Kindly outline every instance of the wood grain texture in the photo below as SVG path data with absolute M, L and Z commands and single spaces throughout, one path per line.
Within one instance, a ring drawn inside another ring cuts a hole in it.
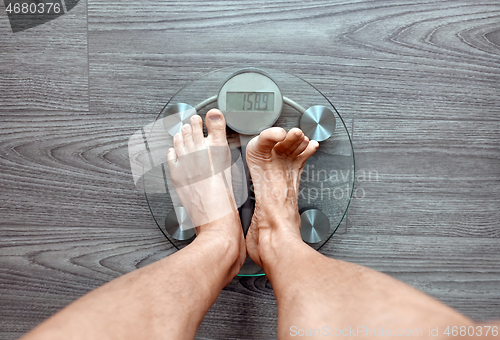
M 22 110 L 73 110 L 77 111 L 88 110 L 89 106 L 88 79 L 87 22 L 87 2 L 82 0 L 76 7 L 69 12 L 45 24 L 16 33 L 12 33 L 3 1 L 0 5 L 0 72 L 0 89 L 2 93 L 0 97 L 0 111 L 12 112 Z
M 352 232 L 410 235 L 480 237 L 500 238 L 499 220 L 500 192 L 500 124 L 487 121 L 462 121 L 379 119 L 356 119 L 354 147 L 356 159 L 357 179 L 355 197 L 349 211 Z
M 15 339 L 76 298 L 114 278 L 171 254 L 175 250 L 162 236 L 149 213 L 143 194 L 134 189 L 127 153 L 127 140 L 136 130 L 153 121 L 157 113 L 182 86 L 206 72 L 240 63 L 282 69 L 304 78 L 325 94 L 351 123 L 357 169 L 378 174 L 374 180 L 357 180 L 360 197 L 353 199 L 343 233 L 338 233 L 320 250 L 327 256 L 358 263 L 387 273 L 443 301 L 476 320 L 500 318 L 499 228 L 500 152 L 500 69 L 500 7 L 497 1 L 274 1 L 143 1 L 139 3 L 93 0 L 88 2 L 88 33 L 83 2 L 62 18 L 23 33 L 0 35 L 0 57 L 11 66 L 1 66 L 0 89 L 11 91 L 0 102 L 0 339 Z M 263 277 L 235 279 L 221 294 L 197 333 L 198 339 L 276 339 L 277 306 L 269 282 Z M 57 51 L 63 60 L 60 73 L 46 63 Z M 29 93 L 20 79 L 32 77 L 37 84 Z M 0 8 L 0 32 L 8 30 L 8 21 Z M 35 47 L 52 46 L 34 62 Z M 65 94 L 63 99 L 44 90 L 44 84 Z M 57 31 L 62 19 L 73 30 Z M 27 65 L 35 62 L 39 71 L 30 71 Z M 66 59 L 75 60 L 72 67 L 67 66 Z M 86 56 L 87 36 L 89 61 Z
M 143 5 L 109 6 L 107 1 L 89 2 L 89 32 L 91 75 L 109 74 L 113 77 L 97 77 L 92 85 L 93 92 L 92 105 L 109 110 L 144 112 L 159 112 L 162 102 L 189 80 L 207 71 L 234 64 L 260 64 L 287 70 L 312 82 L 338 105 L 341 112 L 352 111 L 358 116 L 368 116 L 459 119 L 474 119 L 480 117 L 497 120 L 499 84 L 497 62 L 500 6 L 496 2 L 437 1 L 397 2 L 360 1 L 350 2 L 320 1 L 283 1 L 269 6 L 260 1 L 221 2 L 148 2 Z M 128 24 L 116 25 L 112 23 L 125 20 Z

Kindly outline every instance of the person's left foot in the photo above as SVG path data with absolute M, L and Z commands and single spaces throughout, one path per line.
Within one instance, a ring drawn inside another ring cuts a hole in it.
M 198 237 L 207 231 L 211 231 L 213 235 L 217 235 L 226 239 L 235 239 L 245 255 L 244 239 L 236 205 L 232 193 L 231 170 L 231 155 L 226 136 L 226 124 L 222 113 L 216 109 L 212 109 L 206 115 L 205 122 L 208 134 L 205 139 L 203 132 L 203 122 L 200 116 L 196 115 L 191 117 L 190 122 L 182 127 L 182 132 L 174 135 L 174 148 L 168 149 L 167 160 L 171 179 L 181 203 L 188 213 L 197 230 Z

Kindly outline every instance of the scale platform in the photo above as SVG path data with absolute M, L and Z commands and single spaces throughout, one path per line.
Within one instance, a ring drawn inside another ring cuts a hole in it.
M 301 179 L 298 201 L 302 224 L 301 233 L 303 240 L 316 250 L 320 249 L 337 230 L 347 211 L 353 193 L 354 177 L 354 156 L 350 136 L 343 120 L 331 102 L 310 84 L 298 77 L 279 70 L 249 67 L 229 67 L 209 73 L 190 83 L 175 94 L 166 105 L 153 123 L 143 128 L 138 139 L 143 139 L 145 150 L 142 160 L 141 178 L 144 192 L 152 215 L 158 227 L 175 248 L 180 249 L 189 244 L 197 236 L 188 215 L 176 197 L 170 178 L 166 158 L 167 150 L 173 145 L 172 138 L 189 119 L 192 115 L 197 114 L 203 118 L 210 109 L 219 108 L 224 114 L 227 124 L 227 137 L 232 159 L 233 187 L 244 233 L 248 231 L 255 202 L 249 174 L 244 160 L 246 144 L 251 138 L 270 126 L 279 126 L 287 131 L 294 127 L 299 127 L 311 139 L 317 140 L 320 145 L 315 154 L 306 162 Z M 238 276 L 259 276 L 265 273 L 248 257 Z

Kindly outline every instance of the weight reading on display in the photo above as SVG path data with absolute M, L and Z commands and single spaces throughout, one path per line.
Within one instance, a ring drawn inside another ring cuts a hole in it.
M 274 92 L 227 92 L 226 99 L 226 111 L 232 111 L 230 112 L 239 111 L 274 111 Z
M 267 74 L 259 69 L 251 68 L 247 68 L 234 73 L 222 86 L 217 97 L 218 105 L 225 117 L 227 125 L 236 132 L 246 135 L 254 135 L 273 125 L 281 113 L 283 105 L 283 97 L 279 88 L 275 81 Z

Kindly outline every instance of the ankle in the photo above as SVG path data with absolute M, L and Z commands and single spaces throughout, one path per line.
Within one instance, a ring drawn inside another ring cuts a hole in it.
M 243 238 L 231 237 L 225 233 L 213 230 L 209 230 L 197 236 L 193 242 L 187 247 L 190 247 L 192 251 L 197 252 L 202 256 L 206 258 L 212 258 L 215 264 L 217 263 L 218 268 L 227 273 L 230 281 L 239 271 L 244 262 L 246 252 L 242 255 L 245 250 Z
M 313 250 L 307 245 L 308 244 L 295 242 L 285 246 L 284 246 L 279 249 L 274 248 L 274 249 L 266 251 L 265 254 L 261 258 L 262 268 L 272 283 L 274 284 L 279 278 L 280 281 L 285 273 L 286 273 L 285 277 L 290 278 L 298 278 L 302 276 L 302 272 L 307 268 L 310 263 L 314 262 L 314 257 L 316 254 L 309 252 Z
M 259 228 L 259 239 L 258 248 L 259 256 L 261 260 L 263 269 L 270 269 L 296 257 L 300 259 L 307 251 L 310 247 L 306 244 L 302 240 L 298 229 L 294 229 L 279 227 L 273 228 Z
M 233 211 L 226 215 L 218 219 L 205 224 L 201 225 L 196 228 L 197 238 L 203 237 L 209 239 L 211 238 L 215 240 L 228 240 L 226 239 L 235 240 L 239 240 L 242 234 L 241 224 L 237 210 L 233 210 Z
M 241 224 L 237 211 L 236 211 L 217 220 L 198 227 L 197 230 L 197 236 L 195 240 L 197 244 L 206 243 L 224 252 L 227 257 L 231 259 L 239 256 L 242 246 L 244 247 L 244 242 Z

